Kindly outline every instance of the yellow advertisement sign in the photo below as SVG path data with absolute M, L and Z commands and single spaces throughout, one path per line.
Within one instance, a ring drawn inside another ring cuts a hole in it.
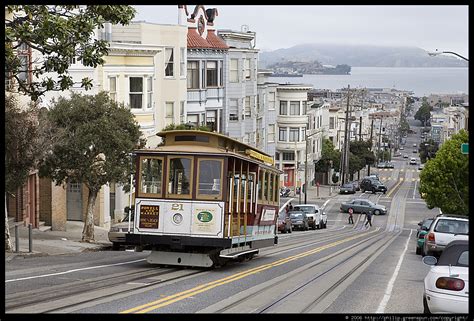
M 262 161 L 269 164 L 273 165 L 274 163 L 274 161 L 272 157 L 264 155 L 255 151 L 250 149 L 246 149 L 245 153 L 249 156 Z

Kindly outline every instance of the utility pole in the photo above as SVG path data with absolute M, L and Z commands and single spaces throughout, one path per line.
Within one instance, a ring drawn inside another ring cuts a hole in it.
M 342 169 L 343 167 L 341 185 L 343 185 L 346 181 L 346 177 L 348 169 L 348 144 L 349 124 L 349 107 L 350 89 L 350 85 L 348 85 L 347 100 L 346 110 L 345 123 L 344 145 L 343 160 Z
M 372 151 L 372 144 L 373 136 L 373 132 L 374 118 L 372 118 L 371 123 L 370 140 L 370 148 Z M 368 164 L 368 169 L 367 174 L 369 177 L 370 173 L 370 164 Z
M 379 136 L 378 150 L 377 157 L 377 163 L 380 163 L 380 150 L 381 146 L 382 130 L 382 116 L 380 119 Z

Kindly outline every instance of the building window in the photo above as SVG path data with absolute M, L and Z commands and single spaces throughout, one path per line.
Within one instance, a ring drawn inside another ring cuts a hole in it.
M 206 126 L 212 131 L 217 131 L 217 119 L 216 114 L 217 116 L 217 110 L 213 110 L 211 111 L 206 111 Z
M 186 75 L 186 48 L 180 48 L 180 77 L 185 77 Z
M 197 127 L 199 124 L 199 115 L 197 114 L 191 114 L 186 116 L 188 121 L 187 123 L 195 127 Z
M 268 110 L 275 110 L 275 92 L 271 92 L 269 93 L 268 94 Z
M 335 121 L 334 123 L 335 118 L 333 117 L 329 117 L 329 129 L 334 129 L 335 127 Z
M 197 61 L 188 61 L 187 66 L 187 88 L 190 89 L 199 89 L 199 62 Z
M 185 119 L 186 114 L 185 113 L 185 101 L 181 101 L 180 104 L 180 123 L 183 124 L 184 124 L 186 120 Z
M 292 142 L 298 142 L 299 140 L 299 132 L 300 132 L 299 128 L 290 128 L 289 135 L 289 141 Z
M 287 127 L 280 127 L 279 130 L 279 141 L 286 142 L 287 140 Z
M 282 153 L 283 159 L 283 161 L 294 161 L 295 159 L 295 153 L 293 152 L 284 152 Z
M 167 126 L 174 123 L 174 102 L 166 102 L 166 104 L 165 111 L 166 113 L 165 118 L 166 116 L 165 125 Z
M 148 77 L 147 80 L 147 108 L 152 108 L 153 106 L 153 86 L 152 88 L 153 82 L 152 77 Z
M 239 120 L 238 113 L 238 99 L 230 99 L 229 102 L 229 121 L 237 121 Z
M 286 101 L 280 101 L 280 115 L 287 115 L 288 113 L 288 102 Z
M 170 77 L 174 76 L 174 63 L 173 52 L 173 48 L 165 48 L 165 75 L 166 77 Z
M 117 99 L 117 77 L 109 77 L 109 95 L 111 99 L 111 100 L 116 101 Z
M 143 78 L 141 77 L 131 77 L 129 78 L 130 84 L 130 108 L 133 109 L 142 109 L 143 105 L 142 106 L 143 96 Z
M 223 81 L 224 77 L 223 68 L 224 70 L 223 65 L 223 61 L 219 61 L 219 86 L 222 87 L 224 86 L 224 82 Z
M 238 63 L 238 59 L 230 59 L 230 82 L 235 83 L 239 82 Z
M 275 124 L 272 124 L 268 126 L 268 142 L 274 142 L 275 140 Z
M 290 115 L 300 115 L 300 102 L 298 101 L 291 101 L 290 104 Z
M 275 152 L 275 160 L 279 160 L 280 158 L 280 153 L 279 152 Z
M 247 80 L 251 78 L 250 60 L 251 59 L 244 59 L 244 71 L 245 79 L 247 79 Z
M 217 61 L 207 61 L 206 64 L 206 70 L 207 78 L 206 76 L 207 82 L 207 87 L 217 87 L 218 83 L 218 79 L 217 78 L 218 76 Z
M 246 96 L 245 99 L 244 111 L 244 115 L 247 117 L 251 117 L 251 98 L 250 96 Z

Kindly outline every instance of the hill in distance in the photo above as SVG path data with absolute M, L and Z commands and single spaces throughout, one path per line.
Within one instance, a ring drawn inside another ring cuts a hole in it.
M 316 60 L 325 65 L 333 65 L 346 64 L 353 67 L 469 67 L 467 62 L 449 55 L 429 56 L 427 51 L 423 49 L 415 47 L 397 47 L 362 45 L 312 44 L 303 44 L 288 48 L 265 52 L 260 52 L 259 57 L 259 63 L 261 63 L 263 68 L 278 62 L 285 60 L 308 62 Z

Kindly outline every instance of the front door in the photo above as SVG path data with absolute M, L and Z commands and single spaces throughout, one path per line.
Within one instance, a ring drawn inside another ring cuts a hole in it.
M 67 220 L 79 221 L 83 221 L 82 206 L 82 183 L 76 183 L 68 182 L 67 187 Z

